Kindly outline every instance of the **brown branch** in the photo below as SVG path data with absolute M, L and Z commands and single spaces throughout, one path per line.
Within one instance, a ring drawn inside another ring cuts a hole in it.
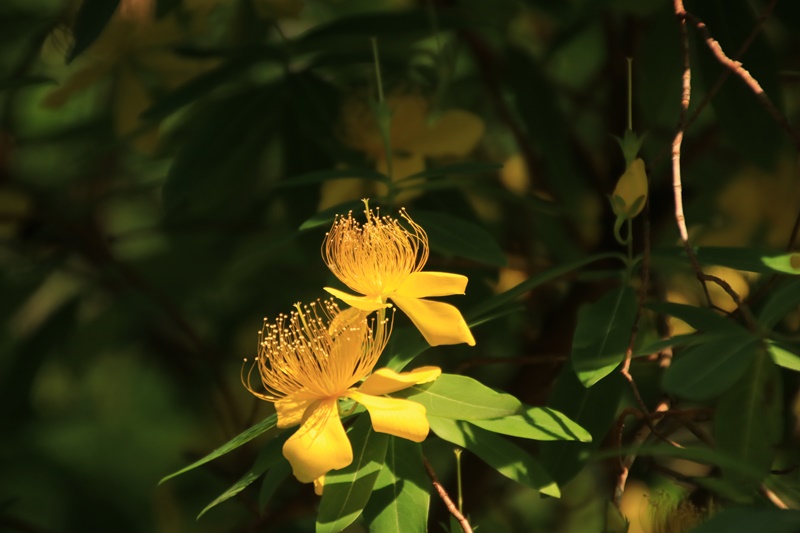
M 708 304 L 712 305 L 713 303 L 701 269 L 695 253 L 690 243 L 683 207 L 681 170 L 681 147 L 686 127 L 686 119 L 691 97 L 691 69 L 690 65 L 688 31 L 686 25 L 687 13 L 683 4 L 683 0 L 674 0 L 674 10 L 680 26 L 683 63 L 681 107 L 675 136 L 672 145 L 672 161 L 673 185 L 675 208 L 675 217 L 681 239 L 694 271 L 703 288 Z
M 695 123 L 704 109 L 717 94 L 729 77 L 732 72 L 730 69 L 725 69 L 719 76 L 711 89 L 705 95 L 693 112 L 687 119 L 685 127 L 687 129 Z M 762 12 L 753 28 L 733 58 L 736 60 L 740 60 L 750 47 L 768 19 L 777 3 L 777 0 L 772 0 Z M 664 147 L 653 159 L 652 165 L 655 167 L 667 153 L 669 147 Z
M 446 507 L 450 513 L 459 523 L 464 533 L 474 533 L 468 521 L 458 509 L 442 485 L 427 458 L 423 456 L 423 461 L 426 471 L 439 495 L 444 502 Z
M 628 453 L 624 459 L 620 457 L 620 470 L 614 492 L 614 503 L 619 508 L 626 485 L 630 469 L 636 458 L 638 449 L 640 448 L 651 434 L 656 434 L 649 415 L 647 415 L 643 418 L 650 423 L 641 427 L 633 438 L 632 445 L 633 449 Z M 619 443 L 621 448 L 622 435 L 622 431 L 624 427 L 624 417 L 628 414 L 637 414 L 626 409 L 621 415 L 618 423 L 619 431 Z M 668 412 L 670 406 L 668 400 L 662 400 L 656 408 L 654 415 Z
M 772 102 L 759 83 L 742 65 L 740 61 L 732 59 L 726 55 L 718 41 L 714 39 L 705 23 L 693 14 L 683 10 L 683 20 L 689 19 L 702 34 L 706 43 L 717 60 L 744 81 L 755 95 L 761 104 L 772 117 L 791 139 L 797 151 L 800 152 L 800 137 L 790 124 L 787 119 Z M 682 4 L 682 0 L 676 0 L 676 4 Z

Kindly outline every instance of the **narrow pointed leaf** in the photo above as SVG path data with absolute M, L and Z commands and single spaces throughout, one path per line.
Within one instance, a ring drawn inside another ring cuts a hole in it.
M 253 467 L 249 470 L 235 483 L 228 489 L 208 505 L 198 514 L 197 519 L 201 517 L 212 508 L 238 494 L 262 475 L 277 463 L 282 460 L 282 446 L 289 436 L 287 432 L 267 442 L 260 452 Z
M 768 299 L 759 313 L 758 320 L 765 328 L 772 329 L 793 310 L 797 309 L 800 304 L 800 280 L 793 280 L 777 287 L 777 290 L 772 291 Z
M 67 63 L 71 62 L 79 55 L 92 45 L 102 32 L 117 9 L 121 0 L 84 0 L 78 12 L 75 24 L 73 29 L 74 37 L 74 44 L 67 57 Z
M 161 479 L 159 485 L 170 479 L 177 476 L 194 469 L 222 456 L 243 445 L 267 431 L 277 426 L 277 415 L 273 414 L 257 424 L 246 430 L 223 445 L 197 461 Z
M 690 326 L 697 330 L 705 332 L 721 331 L 728 332 L 746 332 L 746 330 L 730 319 L 723 317 L 715 311 L 708 308 L 670 302 L 649 302 L 644 306 L 650 309 L 660 313 L 675 317 L 685 322 Z

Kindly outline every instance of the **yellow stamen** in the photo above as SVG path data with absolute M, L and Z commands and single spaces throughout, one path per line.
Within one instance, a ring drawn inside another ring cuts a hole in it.
M 354 291 L 370 297 L 382 298 L 394 292 L 409 275 L 422 269 L 428 258 L 429 249 L 427 233 L 409 217 L 404 209 L 399 212 L 411 229 L 405 229 L 397 219 L 371 212 L 365 199 L 366 222 L 362 224 L 354 219 L 351 212 L 346 216 L 340 216 L 336 218 L 322 245 L 323 259 L 334 275 Z
M 273 402 L 292 396 L 301 396 L 318 399 L 342 396 L 352 386 L 363 379 L 371 372 L 387 342 L 391 327 L 391 320 L 377 322 L 373 319 L 369 322 L 363 315 L 360 319 L 336 320 L 342 312 L 333 300 L 326 300 L 320 304 L 300 305 L 288 316 L 281 314 L 273 324 L 265 319 L 262 328 L 259 332 L 258 355 L 245 376 L 243 367 L 241 378 L 244 385 L 250 392 L 262 399 Z M 252 371 L 257 366 L 260 374 L 263 392 L 254 389 L 251 383 Z

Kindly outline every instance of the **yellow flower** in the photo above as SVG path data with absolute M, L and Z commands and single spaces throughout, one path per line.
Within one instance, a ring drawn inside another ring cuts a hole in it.
M 384 368 L 370 374 L 387 342 L 391 327 L 389 319 L 368 323 L 365 313 L 355 309 L 341 311 L 332 299 L 321 304 L 300 305 L 288 316 L 280 315 L 274 324 L 265 321 L 259 336 L 257 364 L 264 392 L 256 391 L 249 383 L 253 368 L 241 379 L 249 391 L 260 398 L 274 403 L 278 418 L 278 428 L 301 426 L 284 444 L 282 452 L 291 465 L 296 478 L 303 483 L 314 482 L 319 493 L 323 484 L 321 477 L 331 470 L 344 468 L 353 461 L 352 447 L 341 422 L 339 411 L 339 398 L 349 398 L 363 405 L 369 413 L 374 430 L 418 442 L 426 439 L 429 429 L 425 407 L 415 402 L 382 396 L 418 384 L 435 380 L 442 373 L 438 367 L 422 367 L 410 372 L 398 373 Z
M 156 151 L 158 143 L 158 129 L 156 125 L 144 131 L 138 131 L 145 125 L 140 120 L 140 114 L 153 104 L 156 90 L 167 91 L 173 89 L 215 66 L 218 60 L 183 58 L 174 51 L 175 47 L 186 42 L 200 27 L 187 29 L 179 16 L 175 12 L 155 21 L 151 15 L 152 2 L 126 0 L 119 8 L 97 39 L 67 70 L 62 83 L 43 98 L 42 106 L 53 109 L 60 108 L 78 93 L 99 83 L 108 77 L 112 79 L 111 98 L 115 131 L 120 137 L 139 132 L 132 145 L 142 153 L 151 154 Z M 43 46 L 42 55 L 46 60 L 70 47 L 58 42 L 71 39 L 70 35 L 55 35 Z M 201 20 L 211 11 L 209 7 L 192 12 L 192 20 Z
M 425 170 L 425 158 L 464 157 L 475 148 L 483 135 L 485 126 L 481 118 L 470 112 L 456 109 L 444 111 L 438 118 L 432 118 L 428 100 L 420 94 L 398 92 L 388 96 L 386 102 L 392 113 L 392 117 L 389 135 L 392 155 L 391 179 L 397 181 Z M 343 106 L 339 134 L 344 145 L 364 153 L 375 162 L 375 166 L 380 172 L 389 175 L 388 164 L 382 137 L 376 118 L 364 94 L 347 100 Z M 344 202 L 372 195 L 375 182 L 351 178 L 323 182 L 319 209 L 325 209 Z M 407 191 L 398 196 L 398 201 L 410 198 L 414 195 Z
M 635 217 L 643 210 L 648 194 L 648 185 L 644 162 L 641 158 L 636 158 L 626 170 L 619 180 L 612 195 L 612 207 L 615 214 L 624 218 L 631 219 Z
M 367 222 L 362 225 L 353 218 L 351 213 L 336 218 L 331 229 L 326 235 L 322 248 L 323 259 L 335 276 L 351 289 L 362 296 L 355 296 L 326 286 L 326 291 L 353 307 L 368 312 L 390 307 L 386 300 L 390 299 L 409 317 L 431 346 L 466 342 L 472 346 L 475 341 L 461 313 L 453 306 L 445 303 L 425 300 L 426 297 L 464 294 L 468 280 L 466 276 L 441 272 L 421 272 L 428 258 L 428 239 L 424 230 L 410 218 L 403 209 L 400 213 L 412 230 L 403 227 L 397 219 L 373 213 L 365 200 Z

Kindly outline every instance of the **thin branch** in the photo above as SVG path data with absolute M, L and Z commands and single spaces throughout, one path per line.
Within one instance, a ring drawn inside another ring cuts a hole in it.
M 636 458 L 638 450 L 644 443 L 651 434 L 656 434 L 652 430 L 653 426 L 649 416 L 645 416 L 644 419 L 650 423 L 641 427 L 634 437 L 631 445 L 632 449 L 624 459 L 620 458 L 620 472 L 618 476 L 614 494 L 614 503 L 619 508 L 626 485 L 630 469 Z M 660 402 L 653 414 L 668 412 L 670 407 L 669 401 L 665 399 Z M 619 423 L 619 440 L 621 446 L 622 434 L 622 430 L 624 426 L 624 417 L 627 410 L 622 412 L 621 419 L 621 423 Z
M 694 271 L 703 288 L 708 304 L 713 304 L 706 282 L 702 277 L 702 271 L 694 251 L 690 243 L 683 207 L 681 168 L 681 147 L 686 127 L 686 119 L 691 97 L 691 69 L 690 65 L 688 31 L 686 25 L 687 13 L 683 4 L 683 0 L 674 0 L 674 10 L 679 22 L 683 60 L 682 89 L 681 106 L 678 123 L 672 145 L 672 161 L 673 185 L 675 208 L 675 217 L 681 239 Z
M 705 94 L 703 98 L 688 118 L 685 127 L 687 129 L 693 125 L 707 105 L 712 101 L 729 77 L 732 72 L 730 69 L 725 69 L 719 76 L 710 90 Z M 733 58 L 737 61 L 743 57 L 763 28 L 763 27 L 777 4 L 777 0 L 771 0 L 771 2 L 765 7 L 751 31 Z M 669 147 L 664 147 L 656 156 L 653 160 L 652 164 L 654 168 L 667 153 Z
M 732 59 L 726 55 L 718 41 L 714 39 L 705 23 L 693 14 L 683 10 L 683 20 L 689 19 L 702 34 L 706 43 L 717 60 L 744 81 L 766 110 L 791 139 L 797 151 L 800 152 L 800 135 L 792 128 L 787 119 L 777 108 L 765 92 L 757 80 L 742 65 L 740 61 Z M 676 4 L 682 4 L 682 0 L 676 0 Z
M 763 483 L 760 487 L 760 492 L 778 508 L 781 509 L 789 509 L 789 506 L 779 497 L 770 489 Z
M 467 519 L 460 512 L 442 485 L 427 458 L 423 456 L 423 462 L 426 470 L 431 480 L 434 487 L 437 491 L 439 495 L 444 502 L 446 507 L 450 513 L 459 523 L 464 533 L 474 533 Z

